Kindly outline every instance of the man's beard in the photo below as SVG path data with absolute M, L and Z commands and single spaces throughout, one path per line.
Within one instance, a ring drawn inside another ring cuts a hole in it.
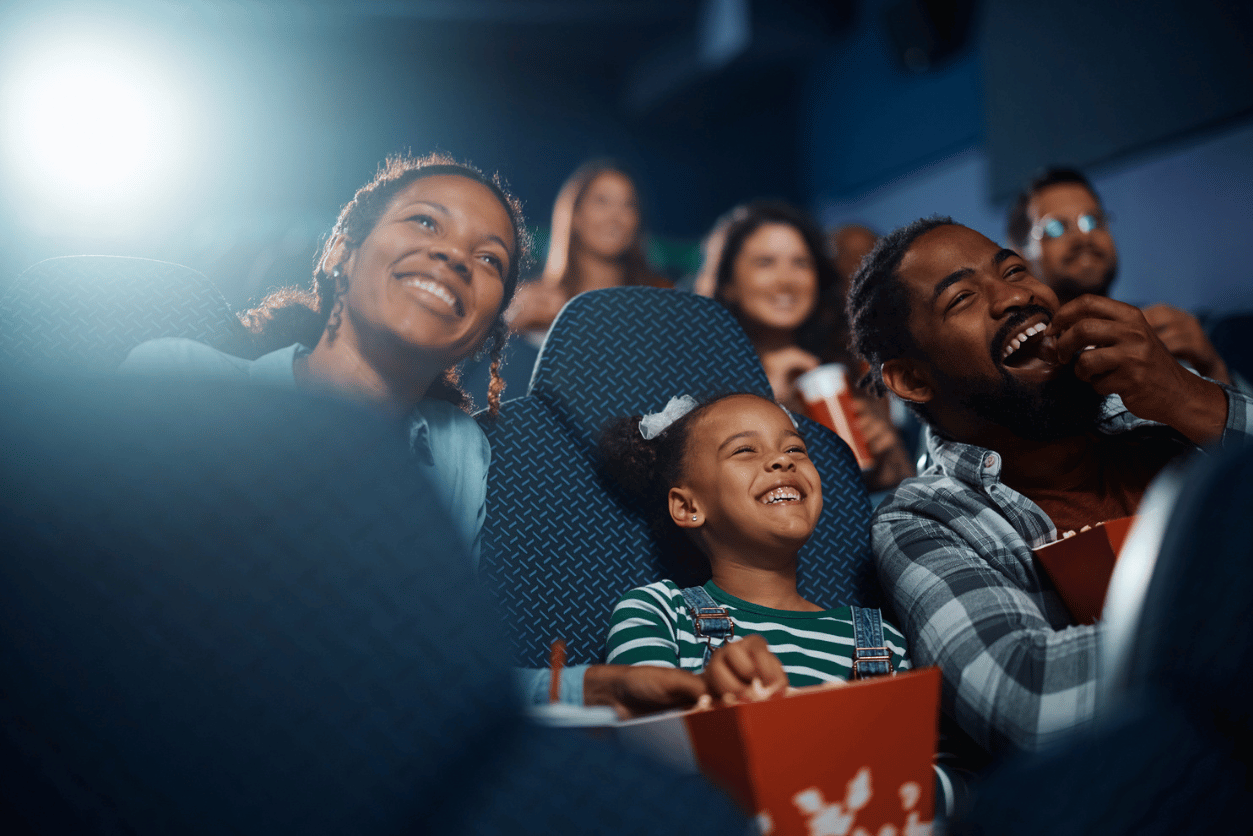
M 962 403 L 981 417 L 1007 429 L 1025 440 L 1036 442 L 1050 442 L 1082 434 L 1094 428 L 1104 398 L 1087 383 L 1075 376 L 1072 364 L 1058 369 L 1055 376 L 1038 387 L 1026 386 L 1001 367 L 1001 384 L 970 392 L 960 399 Z
M 1098 286 L 1094 287 L 1068 274 L 1063 273 L 1054 276 L 1047 282 L 1063 304 L 1081 295 L 1088 294 L 1107 296 L 1117 276 L 1118 264 L 1115 258 L 1102 276 Z

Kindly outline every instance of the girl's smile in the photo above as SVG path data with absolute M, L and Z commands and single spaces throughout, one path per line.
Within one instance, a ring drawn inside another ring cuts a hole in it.
M 671 515 L 678 524 L 694 529 L 708 550 L 721 552 L 728 549 L 745 556 L 785 551 L 793 553 L 811 534 L 822 510 L 821 481 L 801 438 L 788 415 L 777 404 L 753 395 L 736 395 L 711 404 L 697 419 L 688 437 L 683 482 L 671 490 Z

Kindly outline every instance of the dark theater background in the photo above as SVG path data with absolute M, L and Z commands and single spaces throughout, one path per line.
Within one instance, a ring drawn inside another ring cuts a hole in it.
M 1253 288 L 1241 250 L 1253 211 L 1253 29 L 1248 4 L 1220 0 L 1025 4 L 894 0 L 349 0 L 14 3 L 0 11 L 0 74 L 3 97 L 1 282 L 43 257 L 87 252 L 148 256 L 187 264 L 208 274 L 232 303 L 242 304 L 267 287 L 306 279 L 315 246 L 347 193 L 391 151 L 441 149 L 506 175 L 541 234 L 561 179 L 588 157 L 606 155 L 625 163 L 641 184 L 654 258 L 675 277 L 694 268 L 697 240 L 719 214 L 743 198 L 774 195 L 801 203 L 828 225 L 856 221 L 883 230 L 924 214 L 947 213 L 999 240 L 1007 198 L 1034 170 L 1058 162 L 1087 168 L 1114 214 L 1123 267 L 1115 296 L 1216 311 L 1253 307 Z

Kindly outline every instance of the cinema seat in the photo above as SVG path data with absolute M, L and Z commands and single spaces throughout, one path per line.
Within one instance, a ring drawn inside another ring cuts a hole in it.
M 158 337 L 184 337 L 205 342 L 238 354 L 247 352 L 248 334 L 221 294 L 202 273 L 180 265 L 148 259 L 110 256 L 74 256 L 46 259 L 25 270 L 0 296 L 0 364 L 21 369 L 69 367 L 83 371 L 113 371 L 136 344 Z
M 0 541 L 0 832 L 99 834 L 528 834 L 743 833 L 745 824 L 728 799 L 696 776 L 682 776 L 583 736 L 531 727 L 524 721 L 499 639 L 502 628 L 472 577 L 468 556 L 430 487 L 414 474 L 407 445 L 392 423 L 363 408 L 274 390 L 145 380 L 23 379 L 0 375 L 6 408 L 0 415 Z
M 770 387 L 753 348 L 734 318 L 715 301 L 680 291 L 649 288 L 616 288 L 579 294 L 564 307 L 542 347 L 527 396 L 504 401 L 497 420 L 484 413 L 477 415 L 493 449 L 480 568 L 507 622 L 518 665 L 544 666 L 552 640 L 565 639 L 572 663 L 598 661 L 613 605 L 630 588 L 668 577 L 685 586 L 708 579 L 706 565 L 665 563 L 640 510 L 619 497 L 596 465 L 595 446 L 600 431 L 611 418 L 661 409 L 674 394 L 700 396 L 740 390 L 770 397 Z M 879 606 L 881 599 L 871 562 L 868 526 L 871 507 L 851 450 L 833 433 L 801 415 L 798 420 L 823 481 L 824 511 L 817 530 L 800 555 L 799 589 L 810 599 L 829 605 Z

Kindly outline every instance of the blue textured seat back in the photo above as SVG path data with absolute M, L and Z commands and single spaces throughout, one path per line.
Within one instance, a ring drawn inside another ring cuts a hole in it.
M 632 287 L 607 289 L 578 295 L 562 310 L 543 345 L 528 393 L 546 402 L 580 440 L 593 446 L 607 421 L 623 415 L 661 409 L 672 396 L 680 394 L 705 395 L 728 391 L 744 391 L 772 397 L 770 386 L 753 347 L 730 313 L 716 301 L 677 290 Z
M 110 256 L 72 256 L 46 259 L 25 270 L 0 296 L 0 361 L 18 368 L 68 366 L 81 370 L 113 371 L 136 344 L 159 337 L 184 337 L 232 350 L 247 345 L 248 334 L 220 292 L 203 274 L 182 265 L 148 259 Z
M 519 665 L 543 666 L 552 640 L 566 639 L 570 661 L 581 664 L 599 659 L 613 606 L 628 589 L 668 577 L 685 586 L 708 579 L 708 566 L 671 565 L 663 559 L 641 510 L 622 500 L 598 472 L 594 442 L 605 423 L 615 417 L 660 409 L 672 395 L 746 391 L 769 396 L 770 389 L 755 352 L 735 320 L 716 302 L 690 294 L 649 288 L 623 288 L 580 294 L 565 307 L 543 347 L 528 396 L 503 402 L 498 419 L 478 416 L 492 446 L 481 568 L 509 623 Z M 807 418 L 797 417 L 823 482 L 824 512 L 815 533 L 800 555 L 799 587 L 803 595 L 828 607 L 842 604 L 879 605 L 881 599 L 869 552 L 869 500 L 851 451 L 835 434 Z

